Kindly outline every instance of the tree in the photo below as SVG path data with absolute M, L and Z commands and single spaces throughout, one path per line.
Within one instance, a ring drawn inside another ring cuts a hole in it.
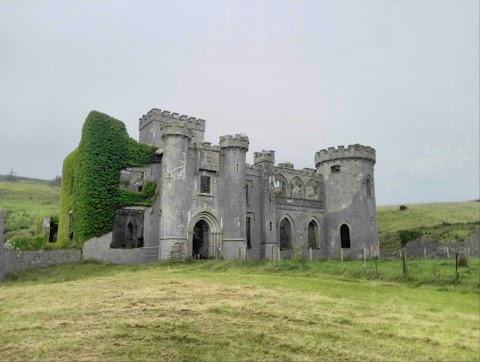
M 61 186 L 61 182 L 62 180 L 61 176 L 58 176 L 58 174 L 55 178 L 50 181 L 50 186 L 59 187 Z
M 13 167 L 10 172 L 7 176 L 7 181 L 13 182 L 16 181 L 14 169 L 13 171 Z

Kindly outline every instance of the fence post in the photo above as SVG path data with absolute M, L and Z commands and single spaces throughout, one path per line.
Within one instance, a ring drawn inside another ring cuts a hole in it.
M 278 261 L 281 261 L 280 247 L 277 247 L 277 251 Z
M 471 253 L 469 245 L 467 248 L 467 253 L 469 260 L 471 257 Z
M 364 248 L 362 248 L 362 252 L 363 266 L 363 271 L 365 274 L 366 270 L 366 261 L 365 252 Z
M 370 246 L 370 259 L 373 260 L 373 247 L 371 243 Z
M 446 253 L 448 259 L 449 257 L 449 249 L 447 245 L 446 249 Z
M 340 254 L 341 262 L 343 262 L 343 248 L 340 248 Z
M 427 259 L 426 247 L 425 249 L 425 246 L 423 252 L 424 250 L 424 259 Z
M 404 250 L 402 255 L 402 259 L 403 273 L 405 277 L 407 274 L 407 265 L 406 254 L 406 250 Z
M 455 276 L 457 284 L 459 280 L 458 263 L 458 256 L 459 256 L 458 252 L 455 252 Z
M 399 257 L 401 260 L 402 256 L 402 251 L 400 247 L 399 249 Z
M 310 261 L 314 260 L 313 259 L 313 254 L 311 246 L 309 252 L 310 250 Z

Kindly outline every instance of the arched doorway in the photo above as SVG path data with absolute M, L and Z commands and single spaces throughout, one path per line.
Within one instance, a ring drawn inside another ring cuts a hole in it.
M 291 249 L 292 245 L 292 227 L 290 221 L 286 218 L 284 218 L 280 223 L 280 249 L 282 250 Z
M 348 225 L 344 224 L 340 227 L 341 244 L 341 248 L 350 248 L 350 231 Z
M 208 224 L 205 220 L 202 219 L 196 223 L 193 229 L 192 250 L 192 256 L 197 259 L 206 259 L 209 257 L 210 241 L 210 232 Z
M 222 251 L 222 235 L 221 226 L 216 217 L 207 210 L 204 209 L 193 215 L 189 223 L 187 238 L 187 257 L 198 257 L 203 259 L 211 257 L 220 258 L 224 258 Z

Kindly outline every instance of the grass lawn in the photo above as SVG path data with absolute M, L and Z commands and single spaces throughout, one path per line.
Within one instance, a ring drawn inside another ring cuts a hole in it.
M 418 361 L 436 360 L 447 361 L 479 361 L 480 313 L 478 286 L 479 259 L 471 259 L 469 268 L 463 268 L 460 284 L 455 286 L 451 280 L 427 281 L 428 270 L 433 271 L 434 261 L 409 261 L 415 279 L 401 278 L 401 265 L 398 260 L 378 262 L 376 277 L 370 272 L 363 274 L 360 262 L 308 262 L 308 269 L 296 268 L 291 260 L 279 263 L 215 261 L 137 266 L 119 266 L 95 264 L 76 264 L 27 272 L 6 280 L 0 286 L 0 360 L 197 360 L 201 361 L 246 360 L 319 360 Z M 450 276 L 453 260 L 438 261 L 438 270 Z M 367 271 L 375 265 L 368 262 Z
M 20 181 L 14 182 L 0 181 L 0 207 L 6 210 L 5 231 L 5 240 L 15 235 L 24 234 L 34 235 L 37 224 L 41 218 L 47 215 L 58 214 L 59 204 L 59 189 L 44 185 Z

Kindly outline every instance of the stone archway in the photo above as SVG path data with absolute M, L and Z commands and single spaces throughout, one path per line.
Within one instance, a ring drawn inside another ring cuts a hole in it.
M 221 227 L 216 218 L 209 212 L 204 210 L 197 213 L 193 216 L 189 223 L 187 241 L 187 257 L 195 257 L 203 259 L 212 257 L 219 258 L 223 258 L 222 247 L 222 238 Z

